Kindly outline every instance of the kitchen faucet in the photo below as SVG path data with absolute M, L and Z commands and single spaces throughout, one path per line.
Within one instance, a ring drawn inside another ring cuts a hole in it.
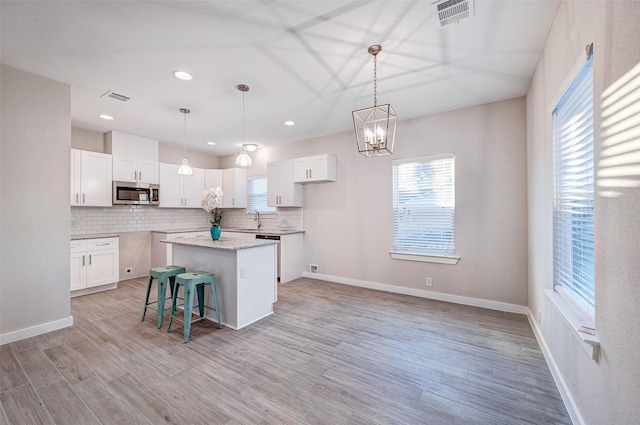
M 261 227 L 262 223 L 261 224 L 260 214 L 258 210 L 255 211 L 256 214 L 254 218 L 254 221 L 257 221 L 257 230 L 259 231 Z

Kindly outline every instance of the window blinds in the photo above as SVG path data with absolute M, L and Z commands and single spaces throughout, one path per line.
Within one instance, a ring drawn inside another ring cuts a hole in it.
M 455 256 L 455 158 L 454 153 L 432 156 L 393 161 L 393 217 L 394 251 L 439 256 Z
M 590 312 L 594 312 L 594 163 L 593 120 L 593 87 L 592 58 L 585 65 L 553 111 L 553 130 L 555 180 L 553 232 L 554 284 L 566 288 L 575 300 Z
M 254 213 L 255 211 L 264 212 L 275 212 L 276 208 L 267 206 L 267 178 L 248 179 L 248 213 Z

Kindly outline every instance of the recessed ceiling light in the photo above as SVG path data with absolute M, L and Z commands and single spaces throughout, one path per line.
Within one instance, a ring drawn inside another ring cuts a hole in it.
M 108 120 L 113 120 L 114 118 L 112 116 L 104 114 L 100 114 L 99 116 L 101 119 Z
M 207 144 L 212 146 L 216 145 L 216 142 L 210 141 L 208 142 L 207 143 Z
M 253 143 L 248 143 L 244 145 L 247 151 L 253 152 L 254 151 L 257 149 L 258 145 Z
M 173 75 L 177 78 L 183 80 L 192 80 L 192 76 L 187 72 L 185 71 L 177 70 L 173 72 Z
M 295 122 L 293 121 L 286 121 L 284 124 L 287 126 L 294 126 L 295 124 Z

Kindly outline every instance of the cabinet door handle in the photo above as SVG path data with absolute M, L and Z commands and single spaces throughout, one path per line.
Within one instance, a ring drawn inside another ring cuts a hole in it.
M 101 243 L 96 245 L 97 246 L 106 246 L 112 244 L 109 242 L 105 243 Z
M 309 169 L 309 178 L 312 178 L 312 169 Z
M 138 173 L 138 177 L 141 182 L 142 179 L 142 174 L 140 170 Z
M 89 265 L 93 264 L 92 263 L 92 256 L 90 253 L 89 258 Z
M 79 193 L 76 193 L 75 196 L 75 200 L 76 204 L 79 203 Z
M 83 255 L 82 258 L 82 266 L 85 266 L 85 257 L 87 256 Z
M 310 177 L 308 175 L 308 169 L 305 169 L 305 178 L 306 178 Z
M 136 180 L 138 180 L 137 171 L 134 171 L 134 180 L 138 181 Z
M 82 203 L 84 204 L 86 202 L 85 199 L 85 193 L 83 193 L 82 196 Z
M 232 206 L 235 206 L 235 198 L 232 198 Z

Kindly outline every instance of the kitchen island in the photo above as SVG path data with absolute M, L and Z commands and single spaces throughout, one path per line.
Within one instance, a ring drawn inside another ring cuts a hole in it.
M 217 288 L 219 308 L 224 325 L 234 329 L 240 329 L 265 317 L 273 314 L 273 304 L 277 299 L 277 241 L 243 238 L 226 237 L 222 235 L 219 241 L 199 237 L 165 240 L 160 242 L 172 244 L 172 263 L 186 267 L 188 271 L 206 271 L 214 273 Z M 213 306 L 211 294 L 206 290 L 205 305 Z

